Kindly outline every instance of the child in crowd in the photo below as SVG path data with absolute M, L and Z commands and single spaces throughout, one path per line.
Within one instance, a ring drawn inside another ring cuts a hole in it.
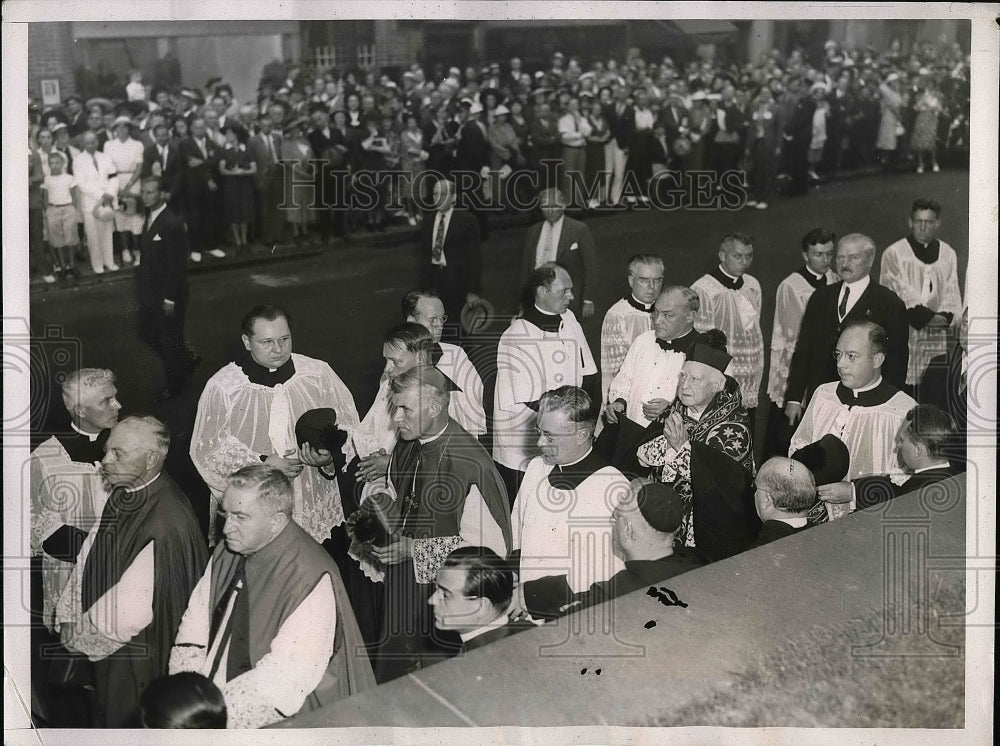
M 76 274 L 73 258 L 78 244 L 77 224 L 79 220 L 79 192 L 75 178 L 64 171 L 67 165 L 65 156 L 59 151 L 54 150 L 47 156 L 50 174 L 45 177 L 43 184 L 43 208 L 54 261 L 54 271 L 57 279 L 65 279 Z

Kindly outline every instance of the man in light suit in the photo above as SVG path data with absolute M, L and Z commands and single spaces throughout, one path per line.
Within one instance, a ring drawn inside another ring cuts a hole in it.
M 112 239 L 113 227 L 112 219 L 105 220 L 95 216 L 94 212 L 97 207 L 113 209 L 116 205 L 115 195 L 116 191 L 112 178 L 115 174 L 113 164 L 108 156 L 98 150 L 99 139 L 95 133 L 88 131 L 82 135 L 83 150 L 73 158 L 73 173 L 76 178 L 80 193 L 80 206 L 92 271 L 98 275 L 107 270 L 116 271 L 120 268 L 114 262 Z
M 569 307 L 577 317 L 590 318 L 594 313 L 594 302 L 588 298 L 593 295 L 596 276 L 596 256 L 592 234 L 584 223 L 565 216 L 566 202 L 560 190 L 552 188 L 544 191 L 540 197 L 540 205 L 544 218 L 542 222 L 532 226 L 526 235 L 521 274 L 523 285 L 533 270 L 548 262 L 555 262 L 567 269 L 572 281 L 575 296 Z
M 187 298 L 186 261 L 189 251 L 187 236 L 183 222 L 166 204 L 161 179 L 150 177 L 142 182 L 141 197 L 148 212 L 140 238 L 143 260 L 136 271 L 139 311 L 139 333 L 142 340 L 152 348 L 162 360 L 167 384 L 155 401 L 164 401 L 176 395 L 184 385 L 190 371 L 201 359 L 190 350 L 184 339 L 183 330 Z
M 853 323 L 867 321 L 877 324 L 885 330 L 888 341 L 883 372 L 886 382 L 899 389 L 905 382 L 909 353 L 908 347 L 909 331 L 904 304 L 893 291 L 872 281 L 869 275 L 875 258 L 876 246 L 870 237 L 854 232 L 843 237 L 836 243 L 835 268 L 842 281 L 818 288 L 808 299 L 790 366 L 785 399 L 785 415 L 793 427 L 800 419 L 810 396 L 820 384 L 837 380 L 838 376 L 833 353 L 841 332 Z
M 446 314 L 453 319 L 458 319 L 465 303 L 477 300 L 481 289 L 482 259 L 479 228 L 475 219 L 468 211 L 455 208 L 456 194 L 455 185 L 446 180 L 440 180 L 435 184 L 433 195 L 436 208 L 433 219 L 423 220 L 420 247 L 421 286 L 435 290 L 444 304 Z
M 278 207 L 283 197 L 283 169 L 276 166 L 279 157 L 281 145 L 281 135 L 273 130 L 273 121 L 269 115 L 259 118 L 259 131 L 248 140 L 248 148 L 257 168 L 254 180 L 256 195 L 255 203 L 257 207 L 257 240 L 269 245 L 278 241 L 281 237 L 282 217 Z

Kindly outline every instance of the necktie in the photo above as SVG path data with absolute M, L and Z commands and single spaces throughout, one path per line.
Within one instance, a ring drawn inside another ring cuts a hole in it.
M 277 158 L 275 147 L 274 148 L 273 134 L 266 135 L 266 137 L 270 154 L 272 161 L 276 163 L 278 159 Z
M 438 213 L 438 224 L 432 249 L 432 259 L 434 263 L 439 263 L 443 254 L 443 248 L 445 236 L 445 218 L 442 213 Z
M 543 263 L 555 261 L 555 253 L 553 245 L 553 237 L 552 224 L 546 221 L 543 227 L 544 236 L 543 241 Z
M 845 284 L 844 288 L 844 292 L 838 309 L 839 318 L 842 322 L 845 317 L 847 312 L 847 305 L 850 291 L 848 286 Z
M 99 172 L 98 161 L 97 163 L 96 154 L 91 152 L 91 156 L 96 173 L 97 172 Z
M 220 599 L 212 615 L 210 640 L 219 639 L 216 655 L 208 678 L 214 678 L 221 662 L 222 657 L 228 644 L 230 649 L 227 664 L 227 682 L 237 675 L 251 668 L 249 657 L 249 620 L 248 595 L 245 591 L 246 579 L 245 569 L 246 557 L 242 555 L 238 561 L 236 571 L 225 592 Z M 235 604 L 225 629 L 220 632 L 219 628 L 230 601 L 235 595 Z
M 167 162 L 167 146 L 163 146 L 160 151 L 161 156 L 162 166 L 165 171 Z

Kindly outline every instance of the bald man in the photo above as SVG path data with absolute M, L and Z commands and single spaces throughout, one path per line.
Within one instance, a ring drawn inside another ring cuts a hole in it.
M 801 531 L 808 527 L 807 514 L 817 500 L 817 489 L 812 472 L 802 463 L 786 457 L 774 457 L 765 462 L 758 471 L 755 481 L 756 488 L 754 499 L 757 512 L 763 523 L 757 539 L 751 548 L 760 546 Z

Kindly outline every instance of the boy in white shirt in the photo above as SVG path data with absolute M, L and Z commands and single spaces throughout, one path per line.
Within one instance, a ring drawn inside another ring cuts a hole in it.
M 65 155 L 54 149 L 48 156 L 50 174 L 45 177 L 43 184 L 43 209 L 48 231 L 49 241 L 54 257 L 54 271 L 57 277 L 64 277 L 76 273 L 73 257 L 78 244 L 79 236 L 77 226 L 79 219 L 79 192 L 76 180 L 73 176 L 65 172 L 67 164 Z

